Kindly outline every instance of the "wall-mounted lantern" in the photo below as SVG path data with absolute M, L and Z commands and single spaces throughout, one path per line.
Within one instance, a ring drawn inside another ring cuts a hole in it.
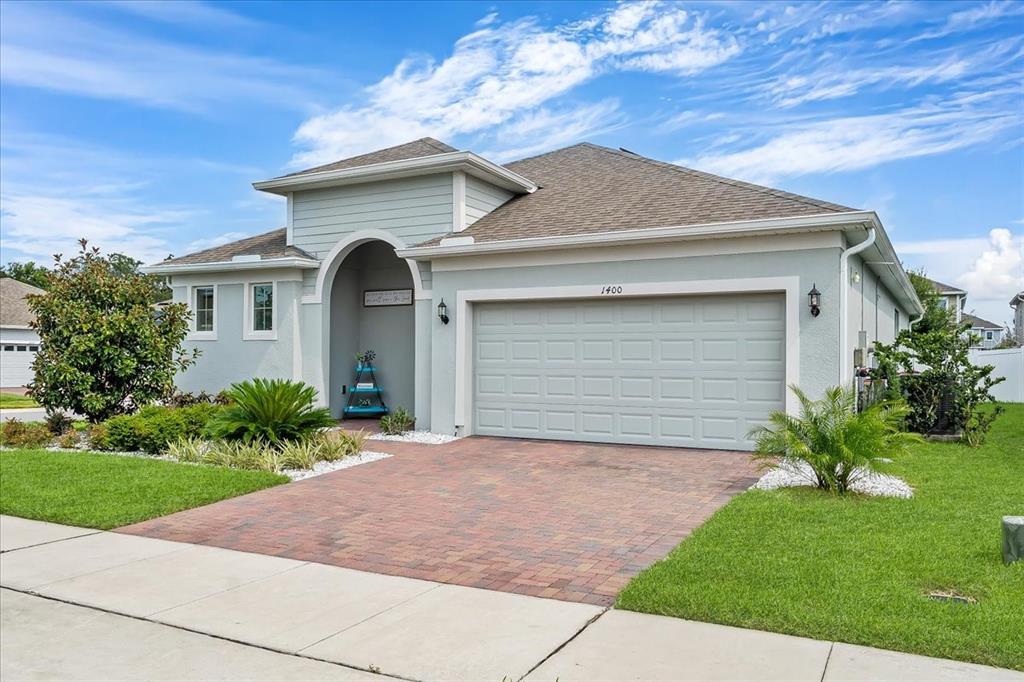
M 817 289 L 815 284 L 813 284 L 811 289 L 808 294 L 810 312 L 812 316 L 817 317 L 820 313 L 821 294 Z
M 447 325 L 449 322 L 449 317 L 447 313 L 447 307 L 442 297 L 437 309 L 438 318 L 439 318 L 443 324 Z

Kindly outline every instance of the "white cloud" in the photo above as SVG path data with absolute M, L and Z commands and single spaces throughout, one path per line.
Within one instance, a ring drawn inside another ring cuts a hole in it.
M 769 183 L 781 177 L 859 170 L 896 160 L 927 156 L 967 147 L 989 140 L 1008 129 L 1021 126 L 1022 114 L 1011 106 L 1005 108 L 1006 98 L 996 99 L 999 93 L 991 92 L 989 96 L 965 95 L 946 102 L 905 109 L 890 113 L 798 122 L 779 128 L 764 142 L 739 149 L 713 151 L 680 163 L 709 171 L 756 182 Z
M 1012 2 L 1008 0 L 993 0 L 988 3 L 977 5 L 951 13 L 941 27 L 926 32 L 918 36 L 913 40 L 926 40 L 944 37 L 953 33 L 972 30 L 1001 18 L 1016 16 L 1024 14 L 1024 7 L 1018 2 Z
M 502 137 L 501 133 L 515 133 L 520 117 L 528 128 L 531 117 L 555 115 L 544 105 L 602 74 L 619 71 L 650 71 L 684 76 L 706 70 L 735 56 L 740 49 L 735 37 L 705 26 L 702 18 L 674 6 L 649 2 L 620 4 L 608 12 L 568 25 L 545 30 L 532 18 L 503 24 L 493 21 L 456 41 L 452 54 L 440 62 L 431 58 L 411 57 L 402 61 L 391 74 L 365 89 L 365 101 L 310 118 L 299 127 L 293 139 L 306 150 L 294 155 L 291 166 L 309 166 L 428 135 L 447 139 L 471 134 L 498 151 L 523 147 L 523 140 Z M 575 115 L 563 104 L 556 116 L 572 121 L 575 138 L 612 126 L 620 116 L 604 102 L 598 104 L 582 103 Z
M 1007 303 L 1013 294 L 1024 289 L 1024 233 L 1015 233 L 1005 228 L 994 228 L 984 237 L 896 242 L 895 248 L 907 267 L 924 268 L 929 277 L 961 287 L 968 292 L 967 310 L 983 318 L 1002 324 L 1009 318 L 1010 312 Z
M 187 244 L 184 248 L 183 253 L 190 253 L 207 249 L 219 246 L 251 236 L 249 233 L 232 231 L 211 237 L 197 239 Z
M 957 283 L 980 299 L 988 300 L 992 299 L 1003 300 L 1024 289 L 1024 238 L 1020 235 L 1013 235 L 1009 229 L 998 228 L 990 231 L 988 247 L 975 260 L 971 269 L 957 278 Z
M 0 78 L 5 84 L 31 87 L 102 99 L 124 100 L 150 106 L 190 111 L 209 111 L 232 103 L 257 101 L 269 106 L 306 109 L 316 92 L 312 84 L 328 82 L 324 74 L 310 69 L 283 64 L 271 59 L 204 49 L 184 43 L 156 39 L 71 12 L 90 6 L 66 5 L 49 6 L 25 3 L 4 3 L 3 21 L 0 25 Z M 172 12 L 171 6 L 161 5 L 136 10 L 148 15 Z M 187 5 L 182 9 L 205 12 L 226 13 L 216 8 Z

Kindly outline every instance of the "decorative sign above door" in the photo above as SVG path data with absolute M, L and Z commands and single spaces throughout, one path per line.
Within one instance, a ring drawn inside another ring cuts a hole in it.
M 364 307 L 395 306 L 411 305 L 413 302 L 413 289 L 397 289 L 395 290 L 364 290 Z

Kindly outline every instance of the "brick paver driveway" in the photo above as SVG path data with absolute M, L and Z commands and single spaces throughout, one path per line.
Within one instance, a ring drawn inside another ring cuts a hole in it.
M 729 499 L 755 481 L 754 466 L 745 453 L 474 437 L 439 446 L 370 441 L 368 449 L 395 453 L 394 457 L 121 528 L 122 532 L 281 556 L 381 573 L 595 604 L 608 604 L 631 577 L 662 556 Z

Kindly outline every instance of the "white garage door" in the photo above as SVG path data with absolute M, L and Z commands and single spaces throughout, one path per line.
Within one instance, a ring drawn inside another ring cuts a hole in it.
M 761 294 L 574 301 L 485 303 L 474 306 L 474 430 L 476 434 L 534 438 L 750 450 L 747 430 L 763 422 L 770 411 L 784 408 L 785 347 L 784 296 Z
M 38 349 L 38 344 L 29 344 L 22 342 L 0 342 L 0 387 L 21 387 L 30 383 L 33 377 L 31 366 Z

